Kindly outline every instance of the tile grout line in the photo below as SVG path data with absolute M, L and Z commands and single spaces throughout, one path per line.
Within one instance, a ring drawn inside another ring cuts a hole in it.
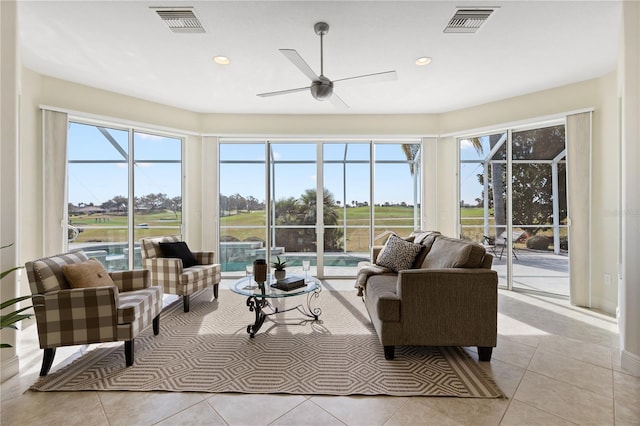
M 524 373 L 521 377 L 515 389 L 511 398 L 508 398 L 508 402 L 507 406 L 499 420 L 498 425 L 504 420 L 504 418 L 511 407 L 512 402 L 516 399 L 516 394 L 522 383 L 528 371 L 532 361 L 535 355 L 538 350 L 544 336 L 542 336 L 538 344 L 535 346 L 535 350 L 532 355 L 527 365 L 524 369 Z M 513 364 L 507 362 L 508 364 L 513 365 Z M 517 400 L 521 403 L 523 401 Z M 546 412 L 548 411 L 542 410 Z M 506 361 L 501 361 L 504 362 Z

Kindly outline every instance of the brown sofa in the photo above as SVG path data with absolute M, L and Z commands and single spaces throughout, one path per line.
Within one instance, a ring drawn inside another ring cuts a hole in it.
M 364 301 L 372 322 L 384 348 L 385 358 L 393 360 L 395 346 L 406 345 L 445 346 L 477 346 L 480 361 L 490 361 L 497 337 L 497 272 L 491 269 L 493 257 L 483 246 L 458 239 L 443 236 L 436 232 L 417 232 L 406 238 L 390 237 L 384 247 L 374 247 L 372 251 L 372 261 L 359 263 L 356 285 Z M 394 270 L 393 263 L 400 258 L 406 263 L 412 256 L 412 250 L 419 250 L 408 268 Z M 390 248 L 397 253 L 397 246 L 403 246 L 405 258 L 388 252 Z

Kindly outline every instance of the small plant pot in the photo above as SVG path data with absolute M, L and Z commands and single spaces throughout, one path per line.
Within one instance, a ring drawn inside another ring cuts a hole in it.
M 285 278 L 286 276 L 286 270 L 275 270 L 274 273 L 276 280 L 281 280 Z

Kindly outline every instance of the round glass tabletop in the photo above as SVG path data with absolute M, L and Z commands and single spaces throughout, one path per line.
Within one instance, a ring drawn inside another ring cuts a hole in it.
M 320 288 L 320 280 L 314 277 L 310 276 L 305 277 L 300 275 L 288 275 L 286 279 L 294 278 L 298 278 L 305 281 L 305 285 L 301 287 L 288 291 L 282 290 L 272 287 L 277 281 L 272 275 L 268 275 L 263 291 L 254 279 L 254 276 L 247 276 L 236 281 L 230 288 L 235 293 L 246 296 L 257 296 L 263 298 L 281 298 L 290 297 L 313 292 Z

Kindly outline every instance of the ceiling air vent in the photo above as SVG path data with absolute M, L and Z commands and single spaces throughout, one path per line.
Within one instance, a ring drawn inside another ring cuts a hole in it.
M 186 8 L 167 9 L 157 10 L 155 11 L 174 33 L 204 33 L 205 31 L 192 9 Z
M 489 17 L 494 10 L 492 9 L 458 9 L 443 31 L 446 33 L 475 33 Z

